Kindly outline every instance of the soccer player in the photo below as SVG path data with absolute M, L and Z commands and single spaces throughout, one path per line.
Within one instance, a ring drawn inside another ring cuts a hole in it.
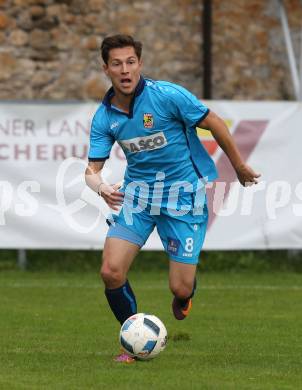
M 89 161 L 85 174 L 86 184 L 101 196 L 112 209 L 119 211 L 111 220 L 104 247 L 101 275 L 105 285 L 105 294 L 112 312 L 121 324 L 130 316 L 137 312 L 136 298 L 127 278 L 127 273 L 136 255 L 156 226 L 164 248 L 169 256 L 169 285 L 173 295 L 172 310 L 176 320 L 183 320 L 189 314 L 196 285 L 195 275 L 200 251 L 205 237 L 207 222 L 207 206 L 205 196 L 194 209 L 194 202 L 197 193 L 204 183 L 212 181 L 217 177 L 214 163 L 198 139 L 196 132 L 196 126 L 209 129 L 220 146 L 228 157 L 242 185 L 256 184 L 259 175 L 244 163 L 236 146 L 223 120 L 210 110 L 188 91 L 180 86 L 169 82 L 146 79 L 141 75 L 142 65 L 142 44 L 128 35 L 116 35 L 105 38 L 101 47 L 104 71 L 111 81 L 112 85 L 94 116 L 91 127 Z M 127 167 L 122 188 L 117 185 L 107 185 L 102 179 L 101 171 L 115 141 L 123 148 L 127 161 Z M 120 354 L 115 360 L 128 363 L 134 360 L 126 354 Z

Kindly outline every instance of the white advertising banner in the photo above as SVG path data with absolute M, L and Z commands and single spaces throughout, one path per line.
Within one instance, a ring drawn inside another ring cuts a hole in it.
M 30 248 L 77 249 L 102 248 L 107 230 L 106 217 L 109 212 L 108 205 L 85 185 L 84 174 L 87 162 L 90 122 L 97 107 L 96 103 L 74 103 L 54 104 L 1 102 L 0 107 L 0 248 Z M 257 172 L 262 173 L 257 186 L 243 188 L 236 180 L 236 176 L 226 157 L 208 132 L 202 129 L 198 130 L 199 137 L 216 163 L 220 177 L 214 184 L 209 182 L 207 191 L 210 214 L 204 249 L 253 249 L 302 248 L 302 104 L 289 102 L 248 102 L 208 101 L 208 106 L 225 120 L 246 162 Z M 122 151 L 116 143 L 104 168 L 104 175 L 109 184 L 122 180 L 126 162 Z M 162 249 L 162 245 L 155 230 L 145 245 L 144 249 Z

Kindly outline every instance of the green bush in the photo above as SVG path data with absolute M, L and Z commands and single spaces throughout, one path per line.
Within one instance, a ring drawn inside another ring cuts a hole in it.
M 223 271 L 226 272 L 260 272 L 283 271 L 302 272 L 302 251 L 288 251 L 284 250 L 276 251 L 206 251 L 202 252 L 198 269 L 203 272 Z M 27 260 L 27 270 L 32 272 L 42 270 L 60 272 L 98 272 L 101 260 L 101 251 L 71 251 L 63 250 L 26 250 Z M 132 268 L 144 271 L 158 269 L 168 269 L 169 260 L 166 254 L 161 251 L 141 251 L 135 260 Z M 13 269 L 17 269 L 17 258 L 18 254 L 16 250 L 0 250 L 0 270 Z

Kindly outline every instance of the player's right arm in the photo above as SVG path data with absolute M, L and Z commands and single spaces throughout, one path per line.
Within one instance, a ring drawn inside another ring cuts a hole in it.
M 90 187 L 93 191 L 97 193 L 103 198 L 110 208 L 114 210 L 118 210 L 118 206 L 122 204 L 124 194 L 118 191 L 120 184 L 110 185 L 106 184 L 102 179 L 101 172 L 105 162 L 103 161 L 90 161 L 86 169 L 85 174 L 85 181 L 88 187 Z
M 92 122 L 90 134 L 90 148 L 88 158 L 89 162 L 85 172 L 85 179 L 86 183 L 94 192 L 98 193 L 113 210 L 117 210 L 123 199 L 124 194 L 117 190 L 121 187 L 117 184 L 113 185 L 106 184 L 102 178 L 101 172 L 104 166 L 105 162 L 109 157 L 112 146 L 115 140 L 113 135 L 110 132 L 110 125 L 105 114 L 102 104 L 94 116 Z

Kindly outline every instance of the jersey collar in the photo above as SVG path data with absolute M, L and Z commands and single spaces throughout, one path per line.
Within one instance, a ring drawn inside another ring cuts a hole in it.
M 146 83 L 144 78 L 142 77 L 144 76 L 140 76 L 140 79 L 135 89 L 135 91 L 133 97 L 131 101 L 129 110 L 129 114 L 118 111 L 119 112 L 126 115 L 130 118 L 134 117 L 133 116 L 133 111 L 135 100 L 139 95 L 141 95 L 144 89 Z M 104 97 L 102 102 L 107 108 L 108 109 L 114 109 L 111 105 L 111 100 L 114 95 L 114 91 L 112 86 L 107 92 Z

